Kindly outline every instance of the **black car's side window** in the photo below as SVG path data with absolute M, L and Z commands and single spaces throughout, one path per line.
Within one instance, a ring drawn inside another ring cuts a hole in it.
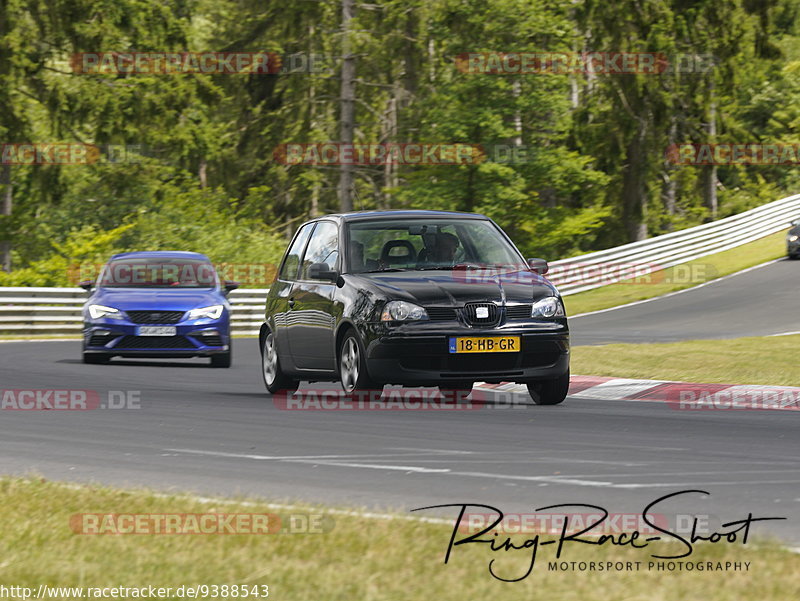
M 311 264 L 318 263 L 325 263 L 331 271 L 335 269 L 338 256 L 338 228 L 335 223 L 327 221 L 319 221 L 307 248 L 302 262 L 301 279 L 310 279 L 308 275 L 308 269 Z
M 297 278 L 301 255 L 314 225 L 312 222 L 303 226 L 289 249 L 281 269 L 279 277 L 284 280 L 293 280 Z

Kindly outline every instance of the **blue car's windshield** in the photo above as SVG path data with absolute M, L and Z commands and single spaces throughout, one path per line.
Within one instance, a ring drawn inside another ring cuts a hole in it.
M 528 269 L 519 254 L 490 220 L 462 219 L 455 218 L 360 221 L 349 224 L 349 270 L 354 273 L 382 271 L 392 271 L 452 269 L 460 265 L 469 267 L 488 268 L 495 267 Z
M 217 286 L 219 279 L 213 266 L 209 261 L 180 258 L 141 257 L 119 259 L 111 261 L 105 266 L 98 281 L 98 286 L 103 287 L 148 288 L 211 288 Z

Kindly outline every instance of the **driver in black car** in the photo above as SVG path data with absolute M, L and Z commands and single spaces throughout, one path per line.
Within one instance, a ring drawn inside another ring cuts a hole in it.
M 429 235 L 423 236 L 426 245 L 421 254 L 421 258 L 425 263 L 440 266 L 450 266 L 454 264 L 456 254 L 459 244 L 458 237 L 450 233 L 440 232 L 431 236 Z

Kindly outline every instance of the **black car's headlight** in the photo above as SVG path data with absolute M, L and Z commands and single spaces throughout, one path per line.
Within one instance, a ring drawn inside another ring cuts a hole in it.
M 542 299 L 536 302 L 532 306 L 531 317 L 537 318 L 541 317 L 548 318 L 565 316 L 565 311 L 561 299 L 555 296 L 551 296 Z
M 114 319 L 122 319 L 122 314 L 118 309 L 106 306 L 95 304 L 93 304 L 88 307 L 89 316 L 93 319 L 107 318 Z
M 422 307 L 413 303 L 402 301 L 390 301 L 384 307 L 381 317 L 381 321 L 406 321 L 427 320 L 428 316 L 426 310 Z
M 788 236 L 788 242 L 794 242 L 799 240 L 800 238 L 800 236 L 796 235 L 792 235 Z

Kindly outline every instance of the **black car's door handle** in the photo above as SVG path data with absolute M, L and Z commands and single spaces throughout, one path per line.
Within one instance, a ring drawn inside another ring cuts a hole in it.
M 288 301 L 288 305 L 290 309 L 294 307 L 295 303 L 294 299 L 291 299 L 291 297 Z

